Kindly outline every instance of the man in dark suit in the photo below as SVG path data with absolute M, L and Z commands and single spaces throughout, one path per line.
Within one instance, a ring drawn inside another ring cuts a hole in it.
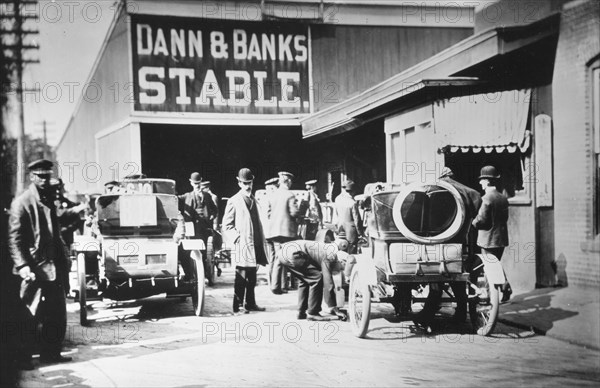
M 507 223 L 509 215 L 509 206 L 508 199 L 496 189 L 500 176 L 494 166 L 484 166 L 479 177 L 480 184 L 485 193 L 482 199 L 482 204 L 472 224 L 478 231 L 477 245 L 482 248 L 482 253 L 494 255 L 500 261 L 505 247 L 509 245 Z M 507 279 L 502 288 L 503 295 L 502 302 L 508 302 L 513 291 Z
M 206 243 L 208 238 L 212 233 L 213 220 L 217 217 L 217 209 L 211 196 L 207 193 L 203 192 L 201 186 L 202 180 L 198 171 L 191 174 L 189 181 L 192 187 L 192 191 L 179 196 L 179 208 L 184 218 L 184 222 L 192 222 L 194 226 L 194 238 L 201 239 Z M 189 266 L 190 260 L 184 260 L 182 264 L 186 273 L 192 269 Z M 184 251 L 180 245 L 180 255 L 184 255 L 189 256 L 189 251 Z M 210 269 L 207 265 L 207 261 L 204 259 L 205 272 L 208 273 Z
M 70 266 L 65 246 L 62 240 L 55 205 L 56 193 L 49 183 L 52 175 L 53 162 L 42 159 L 28 164 L 32 185 L 12 202 L 9 224 L 9 246 L 14 266 L 13 273 L 21 278 L 21 297 L 27 306 L 28 314 L 24 327 L 25 353 L 21 364 L 24 369 L 31 369 L 31 346 L 34 342 L 31 337 L 38 322 L 43 326 L 39 337 L 40 347 L 40 362 L 51 363 L 71 361 L 71 357 L 61 356 L 62 344 L 66 331 L 66 304 L 63 280 L 68 277 Z
M 266 266 L 268 262 L 266 257 L 264 233 L 260 219 L 257 202 L 252 193 L 254 176 L 249 168 L 241 168 L 238 173 L 237 179 L 240 190 L 227 201 L 222 223 L 223 227 L 223 236 L 225 245 L 231 249 L 231 260 L 236 272 L 234 286 L 233 314 L 247 313 L 251 311 L 265 311 L 265 308 L 257 306 L 255 298 L 255 292 L 257 269 L 257 264 Z
M 202 179 L 199 173 L 195 172 L 191 174 L 189 181 L 193 191 L 191 191 L 179 196 L 180 206 L 185 222 L 194 222 L 195 234 L 195 238 L 202 238 L 205 242 L 213 225 L 213 220 L 218 216 L 216 205 L 210 195 L 202 190 Z
M 298 223 L 297 219 L 301 214 L 300 207 L 294 194 L 290 189 L 292 184 L 293 174 L 286 172 L 279 172 L 279 188 L 273 192 L 268 203 L 267 215 L 269 222 L 269 238 L 273 242 L 276 253 L 280 248 L 281 244 L 298 239 Z M 274 294 L 281 294 L 286 285 L 285 271 L 277 259 L 275 260 L 273 266 L 271 277 L 271 289 Z

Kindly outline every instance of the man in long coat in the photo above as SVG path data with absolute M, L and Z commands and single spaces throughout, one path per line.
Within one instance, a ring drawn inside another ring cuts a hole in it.
M 31 369 L 31 358 L 34 329 L 38 322 L 43 326 L 39 337 L 40 353 L 40 361 L 44 363 L 66 362 L 71 361 L 71 357 L 61 356 L 62 344 L 66 331 L 66 305 L 64 285 L 70 269 L 70 265 L 65 246 L 60 235 L 60 229 L 55 206 L 56 192 L 50 184 L 53 162 L 41 159 L 28 164 L 32 185 L 12 202 L 9 223 L 9 247 L 13 262 L 13 274 L 21 277 L 20 292 L 21 299 L 28 309 L 23 328 L 26 332 L 22 364 L 24 369 Z
M 257 265 L 267 265 L 267 259 L 265 251 L 265 240 L 262 225 L 260 220 L 257 202 L 252 193 L 254 176 L 248 168 L 243 168 L 239 170 L 237 178 L 240 191 L 230 198 L 227 203 L 224 214 L 222 224 L 224 241 L 225 245 L 231 249 L 231 259 L 236 269 L 234 288 L 233 313 L 246 313 L 250 311 L 264 311 L 265 309 L 256 305 L 255 293 Z

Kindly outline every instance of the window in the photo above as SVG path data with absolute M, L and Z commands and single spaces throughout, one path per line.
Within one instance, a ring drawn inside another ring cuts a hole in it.
M 466 153 L 445 153 L 445 165 L 453 170 L 455 180 L 475 189 L 481 191 L 478 178 L 482 167 L 488 165 L 495 166 L 501 176 L 498 189 L 503 192 L 514 203 L 519 199 L 526 197 L 526 202 L 530 204 L 530 200 L 525 191 L 526 183 L 524 177 L 523 170 L 522 155 L 519 151 L 511 153 L 505 151 L 499 153 L 495 151 L 488 153 L 481 151 L 477 153 L 470 152 Z

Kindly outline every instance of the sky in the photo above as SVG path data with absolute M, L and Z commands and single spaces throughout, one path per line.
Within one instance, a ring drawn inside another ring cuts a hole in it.
M 25 93 L 25 133 L 41 139 L 43 132 L 43 121 L 47 120 L 47 129 L 48 143 L 53 146 L 57 144 L 68 123 L 98 54 L 115 12 L 116 0 L 39 0 L 38 5 L 26 5 L 22 13 L 26 15 L 38 14 L 39 19 L 26 21 L 25 28 L 40 31 L 40 35 L 32 35 L 26 38 L 25 43 L 39 44 L 39 50 L 27 50 L 24 58 L 39 59 L 40 64 L 28 64 L 24 72 L 24 88 L 40 88 L 40 93 Z M 13 108 L 8 113 L 10 135 L 16 136 L 16 113 Z

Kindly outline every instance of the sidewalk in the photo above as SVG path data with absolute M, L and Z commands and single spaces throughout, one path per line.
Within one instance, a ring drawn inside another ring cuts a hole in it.
M 592 349 L 600 350 L 600 294 L 595 290 L 570 287 L 562 288 L 543 288 L 521 293 L 515 293 L 509 302 L 500 306 L 499 322 L 524 329 L 530 329 L 537 333 Z

